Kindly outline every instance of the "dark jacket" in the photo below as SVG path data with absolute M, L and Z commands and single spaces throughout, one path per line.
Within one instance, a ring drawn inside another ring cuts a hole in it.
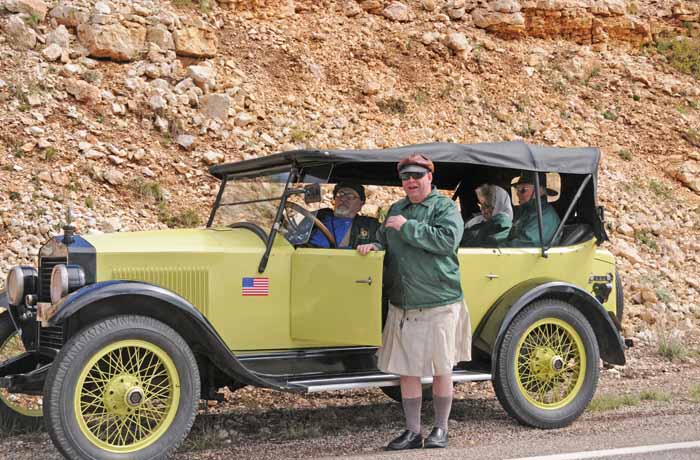
M 515 247 L 537 247 L 541 246 L 539 234 L 539 227 L 537 215 L 536 199 L 532 198 L 530 201 L 514 209 L 515 218 L 507 240 L 502 246 Z M 543 235 L 545 243 L 549 242 L 560 222 L 560 219 L 555 209 L 547 202 L 543 200 L 542 205 Z
M 507 239 L 512 225 L 511 219 L 506 214 L 497 214 L 489 220 L 479 223 L 465 230 L 460 246 L 464 247 L 496 247 Z
M 377 241 L 376 233 L 380 226 L 380 224 L 377 219 L 366 216 L 356 215 L 353 221 L 350 231 L 349 247 L 354 249 L 361 244 L 365 244 L 372 243 Z M 333 210 L 329 208 L 322 208 L 317 213 L 316 217 L 323 222 L 333 217 Z M 335 243 L 339 244 L 340 240 Z M 314 232 L 318 232 L 317 228 Z

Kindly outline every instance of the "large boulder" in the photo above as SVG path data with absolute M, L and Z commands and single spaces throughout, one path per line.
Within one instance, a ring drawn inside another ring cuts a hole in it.
M 69 27 L 76 27 L 83 23 L 87 23 L 89 19 L 89 13 L 74 6 L 64 5 L 58 5 L 50 11 L 49 15 L 57 21 L 57 23 Z
M 169 31 L 164 25 L 158 24 L 148 29 L 147 36 L 146 40 L 150 43 L 154 43 L 162 50 L 170 50 L 175 48 L 172 34 Z
M 217 56 L 218 46 L 218 38 L 214 31 L 208 28 L 204 28 L 195 26 L 186 26 L 173 32 L 173 39 L 175 48 L 177 55 L 199 58 L 205 58 Z
M 21 50 L 26 49 L 32 49 L 36 46 L 37 40 L 37 36 L 33 29 L 27 26 L 23 20 L 17 15 L 12 15 L 5 24 L 3 28 L 4 33 L 10 38 L 10 43 L 13 48 Z
M 5 0 L 4 4 L 5 8 L 11 12 L 18 13 L 24 13 L 36 17 L 41 21 L 45 19 L 48 9 L 46 4 L 41 0 Z
M 107 58 L 117 61 L 132 61 L 136 59 L 144 47 L 146 34 L 146 29 L 142 26 L 131 22 L 128 27 L 120 23 L 102 25 L 100 24 L 83 24 L 78 27 L 78 40 L 88 49 L 90 57 Z

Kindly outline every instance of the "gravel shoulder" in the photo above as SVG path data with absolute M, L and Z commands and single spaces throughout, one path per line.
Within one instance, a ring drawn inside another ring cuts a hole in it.
M 690 354 L 683 361 L 671 362 L 657 354 L 655 345 L 639 345 L 627 351 L 627 366 L 603 369 L 594 404 L 571 426 L 557 430 L 543 431 L 521 426 L 507 416 L 496 399 L 489 382 L 458 384 L 450 422 L 451 450 L 467 450 L 480 458 L 503 458 L 534 453 L 570 451 L 577 448 L 588 450 L 644 444 L 700 439 L 700 420 L 696 415 L 700 405 L 700 368 L 696 365 L 700 354 L 700 343 L 685 344 Z M 400 405 L 388 399 L 379 389 L 324 393 L 303 396 L 253 388 L 245 388 L 226 395 L 226 401 L 202 411 L 191 434 L 175 458 L 182 460 L 212 460 L 232 458 L 257 460 L 286 458 L 301 459 L 363 456 L 389 458 L 394 456 L 383 452 L 384 444 L 403 428 Z M 44 432 L 11 437 L 0 437 L 0 458 L 15 460 L 52 460 L 61 459 Z M 424 402 L 423 424 L 426 429 L 432 425 L 432 406 Z M 601 402 L 619 402 L 620 408 L 600 409 Z

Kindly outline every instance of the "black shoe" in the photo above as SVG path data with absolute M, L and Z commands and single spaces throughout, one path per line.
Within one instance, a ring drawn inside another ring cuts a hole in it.
M 406 430 L 399 436 L 393 440 L 387 445 L 386 450 L 398 450 L 415 449 L 423 447 L 423 439 L 421 435 L 413 432 L 409 430 Z
M 448 432 L 438 427 L 434 427 L 431 432 L 425 440 L 424 447 L 427 448 L 446 448 L 448 445 Z

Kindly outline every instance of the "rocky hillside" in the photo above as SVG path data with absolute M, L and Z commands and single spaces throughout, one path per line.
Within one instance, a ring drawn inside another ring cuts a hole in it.
M 606 244 L 618 257 L 628 305 L 625 323 L 627 334 L 651 339 L 661 330 L 698 334 L 700 309 L 700 4 L 663 0 L 404 0 L 247 0 L 97 1 L 0 0 L 0 226 L 0 270 L 19 263 L 33 264 L 39 247 L 47 237 L 58 232 L 69 208 L 80 232 L 111 232 L 203 223 L 218 184 L 205 173 L 209 165 L 303 147 L 369 148 L 435 141 L 473 142 L 524 139 L 532 143 L 567 146 L 598 145 L 605 152 L 598 182 L 612 241 Z

